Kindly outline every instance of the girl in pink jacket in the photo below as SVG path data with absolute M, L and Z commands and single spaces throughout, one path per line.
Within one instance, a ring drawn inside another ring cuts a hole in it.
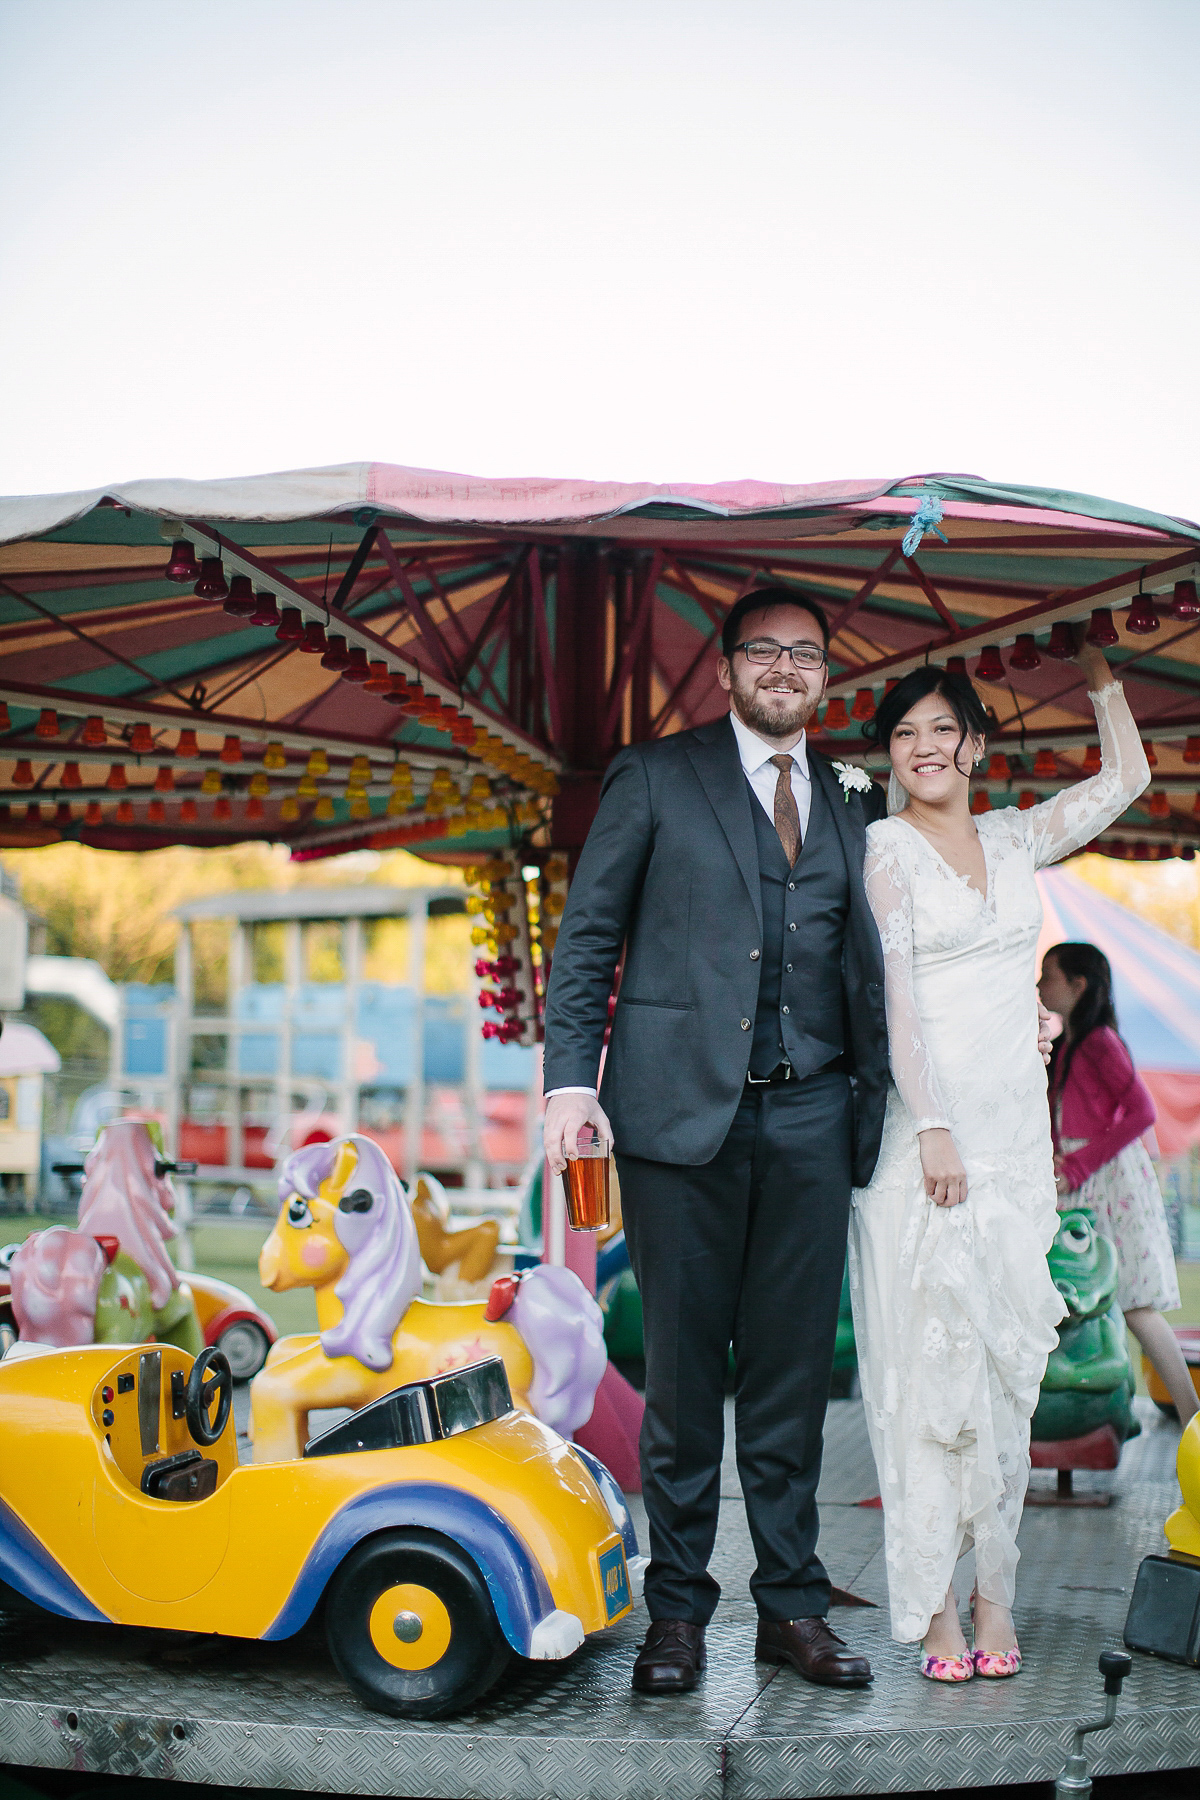
M 1090 943 L 1062 943 L 1045 952 L 1038 988 L 1043 1004 L 1064 1019 L 1064 1030 L 1056 1042 L 1050 1065 L 1050 1095 L 1060 1211 L 1079 1206 L 1089 1211 L 1099 1232 L 1115 1244 L 1119 1261 L 1118 1300 L 1129 1327 L 1165 1383 L 1184 1426 L 1198 1408 L 1195 1390 L 1178 1342 L 1162 1314 L 1180 1308 L 1180 1297 L 1165 1211 L 1157 1179 L 1142 1137 L 1156 1117 L 1154 1103 L 1116 1029 L 1110 965 L 1101 951 Z

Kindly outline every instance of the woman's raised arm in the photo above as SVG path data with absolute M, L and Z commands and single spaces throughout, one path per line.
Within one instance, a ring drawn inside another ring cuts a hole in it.
M 1024 814 L 1038 869 L 1058 861 L 1081 848 L 1122 815 L 1150 783 L 1150 771 L 1137 728 L 1122 689 L 1098 650 L 1086 646 L 1076 659 L 1089 680 L 1089 693 L 1096 715 L 1103 764 L 1098 774 L 1071 786 Z

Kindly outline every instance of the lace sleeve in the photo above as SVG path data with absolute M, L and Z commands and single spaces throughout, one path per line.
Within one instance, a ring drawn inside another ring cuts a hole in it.
M 1116 681 L 1089 695 L 1096 714 L 1103 763 L 1099 774 L 1063 790 L 1051 799 L 1029 810 L 1024 816 L 1037 868 L 1047 866 L 1078 850 L 1119 817 L 1150 783 L 1150 771 L 1134 720 L 1120 684 Z
M 913 983 L 913 910 L 910 880 L 894 847 L 880 848 L 870 845 L 863 870 L 866 892 L 880 935 L 884 955 L 886 1012 L 891 1070 L 897 1088 L 914 1121 L 914 1130 L 951 1129 L 917 1008 Z

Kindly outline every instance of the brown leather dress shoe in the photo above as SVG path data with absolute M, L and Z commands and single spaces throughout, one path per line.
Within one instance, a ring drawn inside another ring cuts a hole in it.
M 843 1640 L 834 1633 L 824 1617 L 809 1617 L 791 1621 L 759 1620 L 755 1650 L 756 1660 L 780 1665 L 786 1663 L 795 1668 L 802 1677 L 815 1684 L 833 1687 L 860 1687 L 868 1685 L 873 1679 L 868 1659 L 849 1651 Z
M 699 1675 L 706 1666 L 704 1628 L 686 1620 L 652 1620 L 633 1667 L 632 1686 L 635 1691 L 656 1694 L 679 1694 L 694 1688 Z

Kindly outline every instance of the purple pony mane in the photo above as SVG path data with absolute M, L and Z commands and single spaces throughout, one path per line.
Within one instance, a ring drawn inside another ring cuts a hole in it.
M 607 1365 L 607 1352 L 603 1334 L 603 1313 L 575 1272 L 560 1266 L 538 1265 L 521 1277 L 507 1318 L 525 1342 L 535 1367 L 529 1398 L 536 1416 L 566 1437 L 591 1419 L 596 1391 Z
M 294 1193 L 311 1200 L 332 1172 L 341 1146 L 348 1142 L 356 1151 L 357 1165 L 347 1182 L 334 1219 L 334 1231 L 348 1255 L 347 1268 L 334 1290 L 344 1307 L 340 1322 L 321 1333 L 322 1346 L 328 1356 L 351 1356 L 376 1373 L 392 1366 L 394 1330 L 421 1286 L 421 1267 L 415 1229 L 402 1186 L 382 1150 L 370 1139 L 357 1135 L 304 1147 L 287 1158 L 278 1180 L 281 1203 Z

